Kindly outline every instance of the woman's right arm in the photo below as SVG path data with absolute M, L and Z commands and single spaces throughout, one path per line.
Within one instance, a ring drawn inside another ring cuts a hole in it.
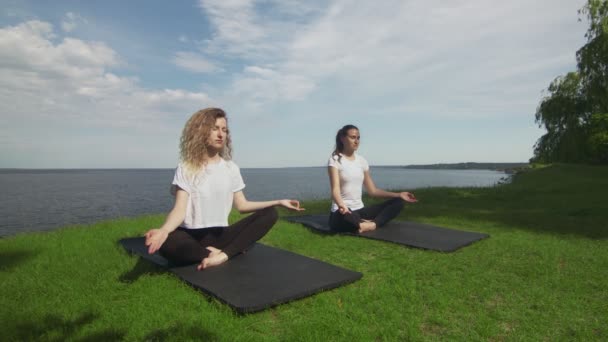
M 339 208 L 339 212 L 342 214 L 350 213 L 349 209 L 344 202 L 341 195 L 339 172 L 337 168 L 328 165 L 328 175 L 329 173 L 331 192 L 332 198 Z
M 163 243 L 167 240 L 168 234 L 175 230 L 185 219 L 187 205 L 189 194 L 185 191 L 178 188 L 176 192 L 174 208 L 169 213 L 163 225 L 159 228 L 149 230 L 145 235 L 146 240 L 145 243 L 149 248 L 148 249 L 149 254 L 152 254 L 159 250 Z

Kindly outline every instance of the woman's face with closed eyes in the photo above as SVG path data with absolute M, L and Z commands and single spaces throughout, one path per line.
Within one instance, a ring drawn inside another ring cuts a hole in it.
M 208 148 L 214 149 L 218 151 L 222 149 L 225 146 L 228 134 L 227 122 L 225 118 L 219 117 L 221 118 L 217 118 L 214 126 L 212 126 L 208 136 L 206 144 Z

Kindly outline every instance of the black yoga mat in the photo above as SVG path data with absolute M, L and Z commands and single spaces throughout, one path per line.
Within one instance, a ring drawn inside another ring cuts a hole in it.
M 420 223 L 405 221 L 392 221 L 386 225 L 373 231 L 362 233 L 338 233 L 347 235 L 358 236 L 378 240 L 387 241 L 408 246 L 445 252 L 451 252 L 468 245 L 476 241 L 489 237 L 487 234 L 449 229 Z M 328 215 L 308 215 L 306 216 L 294 216 L 286 217 L 285 219 L 292 222 L 300 223 L 308 227 L 321 232 L 330 233 L 335 233 L 329 229 L 328 220 Z
M 224 264 L 201 271 L 196 270 L 196 265 L 174 267 L 164 258 L 158 254 L 148 255 L 143 237 L 121 239 L 120 243 L 126 250 L 158 265 L 164 267 L 194 287 L 214 297 L 227 304 L 239 313 L 249 313 L 258 311 L 293 300 L 309 296 L 321 291 L 335 288 L 355 281 L 361 278 L 363 274 L 277 248 L 257 243 L 245 253 L 237 255 Z

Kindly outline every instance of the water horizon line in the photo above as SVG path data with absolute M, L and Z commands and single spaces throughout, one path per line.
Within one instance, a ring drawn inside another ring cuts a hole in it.
M 20 167 L 0 167 L 0 172 L 5 171 L 101 171 L 124 170 L 170 170 L 175 169 L 176 166 L 172 167 L 79 167 L 32 167 L 28 168 Z M 401 168 L 414 168 L 419 167 L 423 168 L 436 167 L 459 166 L 466 165 L 488 165 L 529 165 L 529 162 L 458 162 L 454 163 L 438 163 L 416 164 L 382 164 L 376 165 L 372 164 L 373 167 L 381 167 L 392 168 L 396 167 Z M 302 168 L 314 168 L 325 167 L 328 165 L 317 165 L 313 166 L 285 166 L 263 167 L 241 167 L 241 169 L 279 169 Z

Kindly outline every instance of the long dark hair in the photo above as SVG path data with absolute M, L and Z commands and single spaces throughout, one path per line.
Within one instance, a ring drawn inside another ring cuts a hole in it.
M 351 124 L 347 124 L 340 129 L 338 131 L 335 138 L 335 147 L 333 152 L 332 153 L 332 157 L 337 156 L 338 158 L 338 162 L 340 162 L 341 158 L 340 152 L 341 153 L 342 153 L 344 149 L 344 145 L 341 139 L 341 138 L 345 137 L 350 129 L 354 129 L 359 130 L 356 126 Z

